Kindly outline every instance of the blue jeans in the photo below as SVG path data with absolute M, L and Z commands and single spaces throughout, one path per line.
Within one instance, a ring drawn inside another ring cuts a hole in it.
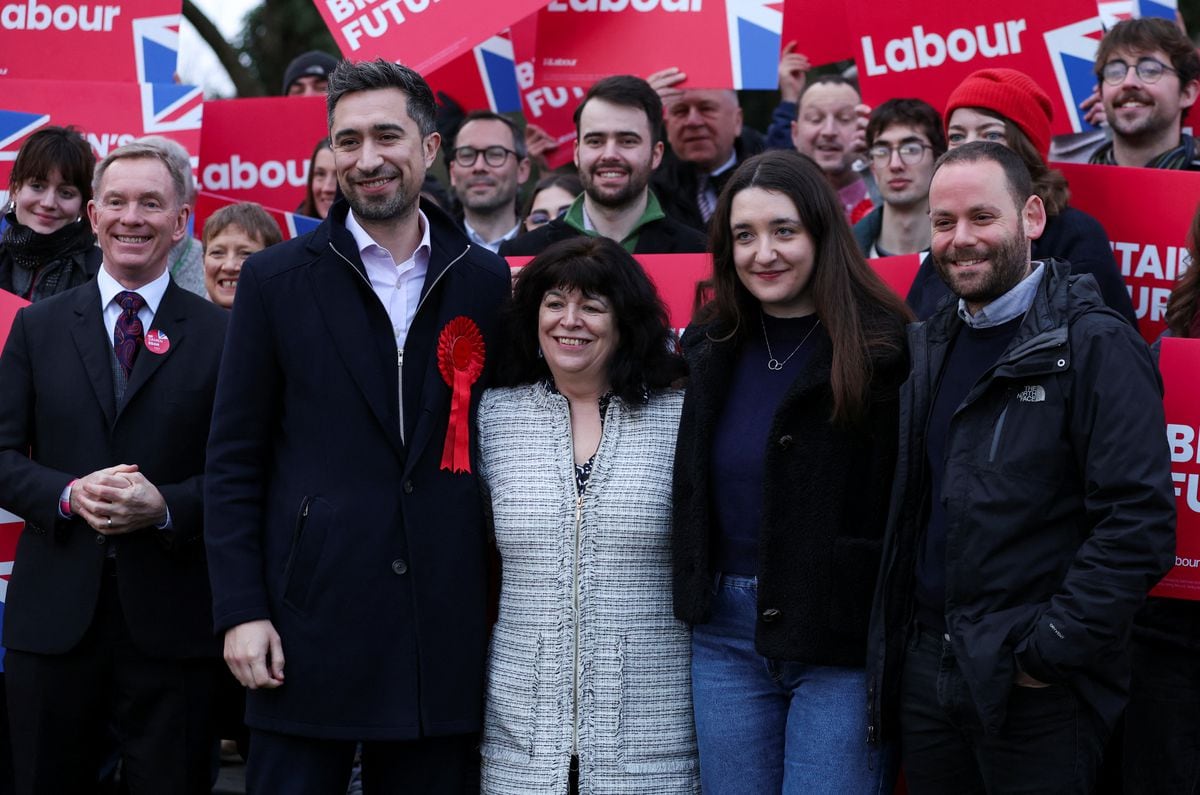
M 721 574 L 714 595 L 710 622 L 693 627 L 692 656 L 693 697 L 703 790 L 707 795 L 789 793 L 889 793 L 896 774 L 888 750 L 867 745 L 867 687 L 864 669 L 818 666 L 765 658 L 755 651 L 754 638 L 757 615 L 757 584 L 754 578 Z

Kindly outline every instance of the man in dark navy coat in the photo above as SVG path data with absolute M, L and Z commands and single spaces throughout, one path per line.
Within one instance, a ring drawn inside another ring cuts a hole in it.
M 344 196 L 317 231 L 251 257 L 242 272 L 219 382 L 211 437 L 206 502 L 211 532 L 208 543 L 216 629 L 224 633 L 226 662 L 249 691 L 246 720 L 252 731 L 247 778 L 250 793 L 327 793 L 345 791 L 357 743 L 362 742 L 364 783 L 369 792 L 456 792 L 467 786 L 481 708 L 487 630 L 485 529 L 471 456 L 474 412 L 496 350 L 497 315 L 510 287 L 508 270 L 496 256 L 470 244 L 448 216 L 418 198 L 423 179 L 439 148 L 433 93 L 412 69 L 380 61 L 340 64 L 328 83 L 329 124 L 338 178 Z
M 155 148 L 135 143 L 112 151 L 97 169 L 95 197 L 87 207 L 104 259 L 96 280 L 23 309 L 17 316 L 0 361 L 0 505 L 27 520 L 16 553 L 4 618 L 5 662 L 18 793 L 94 793 L 110 726 L 119 738 L 124 782 L 132 795 L 209 792 L 212 760 L 211 704 L 218 645 L 213 639 L 202 527 L 202 486 L 208 427 L 227 317 L 224 311 L 172 284 L 167 270 L 169 249 L 186 234 L 185 175 Z

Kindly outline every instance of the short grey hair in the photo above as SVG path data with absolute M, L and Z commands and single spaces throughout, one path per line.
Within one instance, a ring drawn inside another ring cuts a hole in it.
M 104 175 L 111 164 L 119 160 L 128 159 L 156 159 L 166 167 L 172 182 L 179 205 L 190 204 L 189 200 L 192 182 L 190 163 L 185 157 L 182 169 L 177 158 L 171 156 L 163 146 L 141 141 L 134 141 L 111 151 L 96 167 L 93 182 L 93 196 L 100 199 L 100 187 Z
M 379 58 L 373 61 L 354 62 L 342 60 L 329 76 L 327 92 L 327 122 L 332 134 L 334 112 L 337 104 L 344 95 L 364 91 L 394 88 L 400 89 L 407 96 L 407 114 L 416 122 L 422 138 L 435 132 L 437 106 L 432 90 L 421 75 L 409 67 Z
M 190 205 L 195 203 L 197 189 L 194 181 L 191 163 L 191 155 L 179 142 L 163 136 L 151 135 L 136 139 L 134 143 L 140 143 L 158 147 L 175 163 L 184 176 L 185 190 L 185 203 Z

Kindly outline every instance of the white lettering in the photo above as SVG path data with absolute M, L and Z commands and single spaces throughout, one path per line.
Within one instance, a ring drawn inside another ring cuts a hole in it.
M 302 188 L 306 183 L 307 161 L 289 160 L 285 161 L 269 160 L 260 165 L 242 159 L 236 154 L 231 157 L 229 162 L 211 163 L 206 165 L 201 175 L 201 180 L 205 189 L 214 191 L 234 189 L 239 190 L 252 189 L 260 185 L 267 188 L 276 188 L 285 184 Z
M 1167 302 L 1171 292 L 1171 288 L 1139 286 L 1135 288 L 1128 285 L 1132 302 L 1134 306 L 1136 316 L 1140 319 L 1149 316 L 1152 321 L 1165 320 Z
M 406 17 L 400 6 L 402 2 L 409 14 L 420 14 L 441 0 L 382 0 L 375 7 L 353 19 L 348 18 L 357 10 L 362 10 L 369 5 L 375 5 L 378 0 L 326 0 L 326 4 L 336 21 L 342 23 L 340 30 L 352 51 L 360 48 L 363 35 L 375 38 L 383 37 L 393 24 L 399 25 L 406 21 Z
M 702 12 L 702 0 L 551 0 L 544 9 L 550 12 L 575 12 L 579 13 L 598 12 L 618 13 L 628 10 L 645 13 L 660 10 L 668 12 Z
M 117 147 L 122 146 L 133 141 L 135 137 L 131 134 L 103 133 L 98 136 L 94 133 L 88 132 L 85 137 L 87 141 L 100 158 L 106 157 L 110 150 Z
M 1174 483 L 1179 484 L 1174 487 L 1175 497 L 1186 496 L 1185 502 L 1189 510 L 1200 514 L 1200 474 L 1194 473 L 1185 473 L 1173 472 L 1171 476 Z M 1178 557 L 1176 565 L 1187 565 L 1178 563 Z
M 1171 452 L 1171 459 L 1173 463 L 1191 462 L 1194 460 L 1200 463 L 1200 456 L 1197 456 L 1194 444 L 1196 437 L 1196 431 L 1190 426 L 1186 425 L 1167 423 L 1167 436 Z
M 55 7 L 32 0 L 28 0 L 24 3 L 10 3 L 0 7 L 0 27 L 7 30 L 19 30 L 42 31 L 53 28 L 64 31 L 79 29 L 85 31 L 112 31 L 114 18 L 120 14 L 121 6 L 91 5 L 74 5 L 66 4 Z
M 534 68 L 531 62 L 525 61 L 516 64 L 515 69 L 519 87 L 524 91 L 533 87 L 534 77 Z
M 947 56 L 956 62 L 965 63 L 978 57 L 993 58 L 1021 52 L 1020 34 L 1027 28 L 1025 19 L 993 23 L 994 42 L 988 40 L 988 25 L 978 25 L 973 28 L 956 28 L 946 34 L 928 33 L 920 25 L 912 27 L 912 35 L 888 40 L 884 45 L 882 64 L 877 56 L 871 36 L 862 36 L 860 40 L 867 74 L 875 77 L 893 71 L 898 72 L 926 68 L 935 68 L 944 64 Z

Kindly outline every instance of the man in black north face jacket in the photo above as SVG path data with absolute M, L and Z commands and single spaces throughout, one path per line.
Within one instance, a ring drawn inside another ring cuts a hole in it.
M 1174 561 L 1174 503 L 1159 383 L 1146 346 L 1132 327 L 1104 305 L 1091 276 L 1071 276 L 1067 262 L 1029 260 L 1030 239 L 1039 235 L 1046 216 L 1021 160 L 1001 145 L 975 142 L 950 151 L 939 161 L 931 189 L 932 251 L 940 273 L 955 295 L 929 321 L 909 327 L 912 370 L 901 396 L 898 467 L 870 636 L 872 734 L 900 735 L 906 778 L 913 795 L 988 791 L 1091 792 L 1105 739 L 1124 705 L 1129 679 L 1128 641 L 1132 618 L 1147 592 Z

